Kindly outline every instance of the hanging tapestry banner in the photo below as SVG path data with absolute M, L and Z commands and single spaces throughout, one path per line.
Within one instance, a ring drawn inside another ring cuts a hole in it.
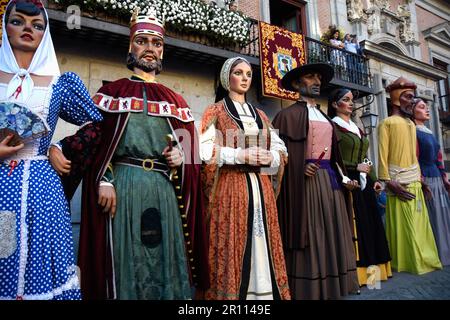
M 299 100 L 299 94 L 292 91 L 286 90 L 281 87 L 281 80 L 287 72 L 305 63 L 305 53 L 304 36 L 300 34 L 292 32 L 280 27 L 268 24 L 263 22 L 259 22 L 260 56 L 260 60 L 262 76 L 262 91 L 264 96 L 274 97 L 291 100 Z

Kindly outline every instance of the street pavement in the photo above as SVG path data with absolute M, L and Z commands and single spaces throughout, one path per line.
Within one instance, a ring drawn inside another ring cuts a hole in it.
M 448 266 L 443 269 L 422 275 L 416 275 L 404 272 L 398 273 L 397 272 L 393 273 L 393 277 L 386 281 L 382 281 L 379 289 L 370 289 L 366 287 L 361 288 L 361 295 L 351 295 L 346 297 L 345 300 L 450 300 L 450 266 Z

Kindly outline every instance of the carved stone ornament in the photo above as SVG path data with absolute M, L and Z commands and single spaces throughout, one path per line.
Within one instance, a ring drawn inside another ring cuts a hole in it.
M 401 41 L 407 43 L 416 41 L 415 40 L 415 35 L 411 28 L 411 24 L 409 20 L 406 20 L 400 24 L 399 33 L 400 31 L 400 39 Z
M 414 42 L 415 40 L 415 35 L 411 27 L 411 15 L 410 11 L 409 6 L 408 4 L 402 4 L 404 5 L 399 5 L 397 8 L 397 13 L 398 17 L 402 19 L 402 23 L 401 21 L 399 29 L 400 40 L 405 43 Z
M 348 0 L 346 1 L 347 5 L 347 11 L 348 21 L 352 22 L 357 21 L 365 21 L 367 20 L 367 16 L 365 12 L 364 11 L 362 0 Z
M 405 4 L 403 5 L 399 5 L 397 8 L 397 13 L 398 17 L 408 19 L 410 19 L 411 15 L 411 14 L 410 10 L 409 5 Z
M 390 7 L 389 0 L 369 0 L 368 9 L 363 10 L 367 16 L 367 29 L 369 34 L 376 34 L 381 32 L 381 13 L 386 11 L 390 13 Z
M 371 0 L 369 1 L 371 5 L 369 6 L 374 6 L 380 8 L 378 9 L 383 9 L 390 10 L 390 7 L 389 0 Z
M 380 32 L 381 28 L 381 12 L 379 8 L 375 6 L 371 7 L 365 11 L 367 15 L 367 30 L 369 34 L 375 34 Z

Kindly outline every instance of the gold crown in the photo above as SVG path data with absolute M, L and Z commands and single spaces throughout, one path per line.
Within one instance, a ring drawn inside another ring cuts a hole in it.
M 161 19 L 157 18 L 156 11 L 153 7 L 150 7 L 146 15 L 139 15 L 140 11 L 140 7 L 135 7 L 132 14 L 130 22 L 130 28 L 131 28 L 138 23 L 147 23 L 152 24 L 158 26 L 163 29 L 164 29 L 164 23 Z

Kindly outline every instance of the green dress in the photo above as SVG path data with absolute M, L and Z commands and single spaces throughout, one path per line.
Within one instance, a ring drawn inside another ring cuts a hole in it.
M 338 129 L 340 129 L 336 131 L 338 137 L 339 145 L 344 164 L 347 170 L 359 174 L 356 169 L 358 164 L 362 163 L 367 156 L 368 151 L 369 147 L 369 139 L 364 136 L 360 138 L 355 134 L 344 129 L 337 124 Z M 368 176 L 370 177 L 373 182 L 377 181 L 376 173 L 373 167 Z M 357 177 L 358 182 L 360 177 Z
M 141 168 L 116 163 L 114 167 L 114 180 L 117 196 L 117 211 L 113 224 L 114 263 L 117 295 L 118 299 L 191 299 L 191 294 L 181 219 L 175 192 L 171 182 L 161 173 L 153 171 L 145 171 Z M 125 131 L 115 152 L 115 157 L 130 157 L 142 159 L 151 158 L 160 158 L 160 162 L 165 162 L 162 152 L 167 145 L 165 136 L 171 132 L 167 119 L 147 115 L 147 109 L 142 113 L 131 113 Z M 152 223 L 160 224 L 161 238 L 160 242 L 149 247 L 141 242 L 141 215 L 150 209 L 153 214 Z
M 389 263 L 391 258 L 383 224 L 378 210 L 376 194 L 373 188 L 376 181 L 375 168 L 372 168 L 366 179 L 366 185 L 364 189 L 356 188 L 351 192 L 352 196 L 353 211 L 355 216 L 356 228 L 356 234 L 355 239 L 358 247 L 357 256 L 358 278 L 360 285 L 364 285 L 368 284 L 368 278 L 370 274 L 371 266 L 377 265 L 380 272 L 380 280 L 385 280 L 392 275 Z M 342 123 L 341 119 L 337 117 L 332 120 L 336 123 L 340 151 L 346 168 L 348 177 L 361 183 L 361 174 L 357 169 L 358 164 L 362 163 L 367 156 L 367 152 L 369 148 L 369 139 L 361 133 L 359 136 L 343 127 L 338 123 Z

